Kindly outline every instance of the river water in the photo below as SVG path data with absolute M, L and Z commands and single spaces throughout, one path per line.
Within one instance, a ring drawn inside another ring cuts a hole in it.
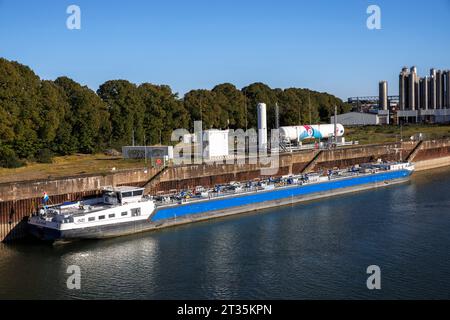
M 0 246 L 0 299 L 23 299 L 224 299 L 363 299 L 450 298 L 450 168 L 414 174 L 411 182 L 378 190 L 368 191 L 254 213 L 193 224 L 160 231 L 113 239 L 81 242 L 60 246 L 26 243 Z M 378 265 L 381 271 L 381 290 L 368 290 L 366 283 L 368 276 L 367 267 L 371 265 Z M 67 288 L 67 268 L 72 265 L 79 266 L 81 274 L 81 290 Z

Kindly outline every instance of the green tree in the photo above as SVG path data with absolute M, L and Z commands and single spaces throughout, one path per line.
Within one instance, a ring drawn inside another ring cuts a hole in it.
M 280 118 L 280 126 L 290 126 L 299 125 L 305 123 L 303 116 L 304 110 L 306 106 L 296 88 L 291 88 L 282 91 L 278 95 Z
M 58 129 L 65 120 L 66 114 L 69 112 L 70 108 L 69 102 L 65 99 L 64 91 L 53 82 L 51 81 L 41 81 L 40 98 L 38 106 L 39 116 L 38 137 L 47 148 L 54 143 L 58 133 Z
M 241 129 L 245 128 L 246 124 L 246 99 L 243 93 L 239 90 L 233 85 L 229 83 L 226 83 L 215 86 L 212 91 L 215 95 L 215 98 L 222 111 L 225 116 L 226 113 L 227 124 L 230 128 L 237 129 Z
M 66 77 L 60 77 L 54 81 L 64 92 L 67 100 L 70 106 L 70 111 L 66 113 L 65 121 L 69 124 L 61 129 L 61 133 L 67 140 L 57 142 L 66 144 L 66 149 L 71 150 L 75 143 L 77 151 L 84 153 L 92 153 L 100 150 L 105 147 L 108 142 L 110 129 L 109 119 L 109 115 L 106 104 L 91 90 L 87 86 L 82 86 L 74 81 Z M 69 130 L 74 138 L 68 138 L 68 134 Z
M 276 93 L 268 86 L 262 83 L 255 83 L 241 89 L 246 98 L 248 118 L 248 127 L 257 127 L 257 103 L 265 103 L 267 106 L 267 119 L 269 128 L 274 126 L 275 122 L 275 105 L 278 101 Z
M 172 131 L 176 129 L 187 128 L 189 116 L 182 103 L 178 98 L 177 94 L 173 93 L 169 86 L 163 85 L 160 86 L 147 83 L 144 83 L 138 87 L 140 97 L 144 106 L 144 129 L 147 144 L 157 144 L 161 142 L 166 144 L 170 142 Z
M 117 147 L 131 144 L 134 137 L 136 143 L 143 141 L 144 135 L 144 119 L 145 109 L 140 96 L 136 85 L 124 80 L 110 80 L 101 85 L 97 92 L 99 96 L 106 104 L 110 116 L 111 126 L 111 132 L 112 144 Z
M 0 127 L 1 142 L 12 147 L 15 153 L 21 158 L 29 158 L 33 157 L 39 147 L 39 143 L 38 136 L 36 132 L 40 125 L 39 100 L 40 80 L 29 67 L 24 66 L 16 62 L 11 62 L 0 57 L 0 117 L 2 121 Z
M 200 90 L 193 90 L 187 93 L 184 97 L 184 106 L 191 116 L 191 121 L 190 126 L 193 127 L 193 122 L 203 120 L 203 129 L 216 128 L 227 128 L 227 113 L 221 106 L 221 104 L 217 101 L 215 93 L 208 90 Z

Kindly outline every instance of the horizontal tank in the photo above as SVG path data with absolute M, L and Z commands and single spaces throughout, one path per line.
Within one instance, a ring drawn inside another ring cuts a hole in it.
M 334 124 L 325 124 L 321 125 L 306 125 L 300 126 L 280 127 L 280 136 L 282 140 L 287 141 L 301 141 L 307 139 L 319 139 L 330 138 L 334 136 Z M 336 124 L 336 137 L 342 137 L 345 131 L 344 126 L 340 124 Z

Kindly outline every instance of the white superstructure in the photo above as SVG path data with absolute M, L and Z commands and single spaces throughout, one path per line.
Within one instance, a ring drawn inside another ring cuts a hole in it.
M 63 204 L 58 206 L 44 208 L 40 210 L 39 214 L 31 217 L 28 223 L 38 227 L 43 227 L 59 231 L 79 229 L 95 227 L 106 227 L 110 225 L 126 223 L 148 219 L 155 209 L 155 205 L 153 201 L 144 197 L 144 189 L 132 187 L 118 187 L 116 188 L 108 188 L 103 191 L 102 197 L 93 199 Z

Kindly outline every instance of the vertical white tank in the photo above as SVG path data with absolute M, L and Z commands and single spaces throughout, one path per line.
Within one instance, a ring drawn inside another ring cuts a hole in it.
M 258 146 L 260 151 L 264 151 L 267 150 L 267 117 L 266 104 L 264 103 L 260 103 L 257 105 L 258 123 Z

